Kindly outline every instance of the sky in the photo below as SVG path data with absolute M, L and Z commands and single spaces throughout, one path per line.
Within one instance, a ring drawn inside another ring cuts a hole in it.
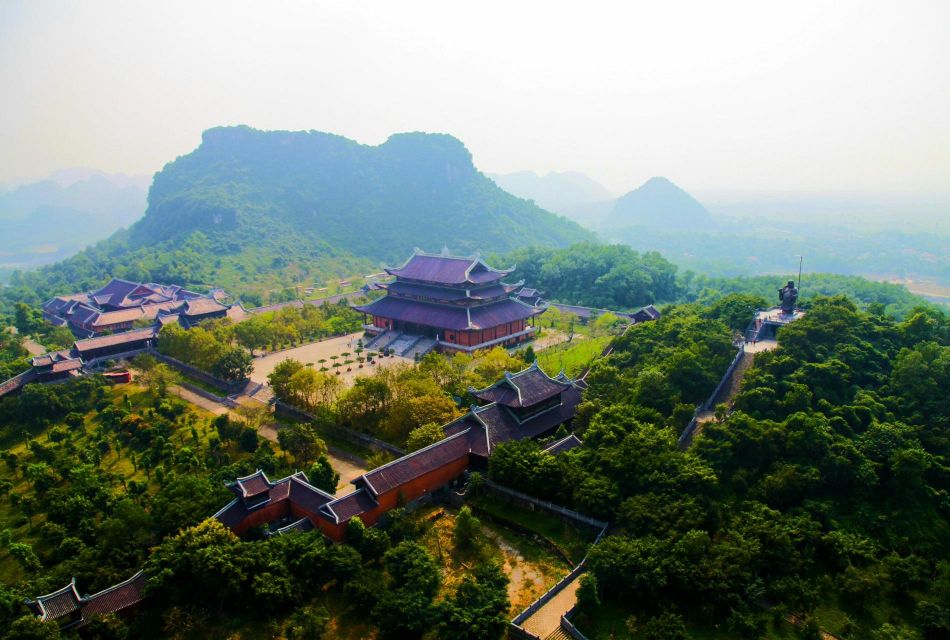
M 200 132 L 216 125 L 246 124 L 260 129 L 323 130 L 373 145 L 400 131 L 444 132 L 460 137 L 484 172 L 581 170 L 619 194 L 657 174 L 690 189 L 801 192 L 838 191 L 922 195 L 950 193 L 950 2 L 943 0 L 796 2 L 455 2 L 111 1 L 2 1 L 0 9 L 0 183 L 38 179 L 61 167 L 84 166 L 125 173 L 151 173 L 200 144 Z

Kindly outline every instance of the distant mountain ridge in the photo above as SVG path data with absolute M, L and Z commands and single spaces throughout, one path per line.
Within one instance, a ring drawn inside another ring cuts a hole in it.
M 504 174 L 488 174 L 501 188 L 519 197 L 533 200 L 543 208 L 565 215 L 570 211 L 580 206 L 612 199 L 613 195 L 602 185 L 585 174 L 576 171 L 550 172 L 542 176 L 530 170 Z
M 0 272 L 37 266 L 65 258 L 86 246 L 108 237 L 119 229 L 128 226 L 141 217 L 146 207 L 146 189 L 135 179 L 125 176 L 116 176 L 92 170 L 83 170 L 83 174 L 73 173 L 70 179 L 58 172 L 43 181 L 18 186 L 0 193 L 0 218 L 4 231 L 0 236 Z
M 636 189 L 619 198 L 615 203 L 605 222 L 605 227 L 616 228 L 639 226 L 667 229 L 688 229 L 692 230 L 713 228 L 715 224 L 709 211 L 691 195 L 664 177 L 654 177 Z

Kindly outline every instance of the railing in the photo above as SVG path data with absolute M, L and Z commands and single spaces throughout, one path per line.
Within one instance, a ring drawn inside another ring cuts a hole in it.
M 482 487 L 486 487 L 491 491 L 506 497 L 536 506 L 546 511 L 571 520 L 575 522 L 602 530 L 608 523 L 584 515 L 551 502 L 541 500 L 498 484 L 486 478 L 482 482 Z
M 744 344 L 740 344 L 734 358 L 730 364 L 714 390 L 708 398 L 701 404 L 696 407 L 692 418 L 686 427 L 682 432 L 678 440 L 678 446 L 683 447 L 689 444 L 691 440 L 698 423 L 699 414 L 704 411 L 708 411 L 713 409 L 715 405 L 715 401 L 724 386 L 731 378 L 735 370 L 745 353 Z

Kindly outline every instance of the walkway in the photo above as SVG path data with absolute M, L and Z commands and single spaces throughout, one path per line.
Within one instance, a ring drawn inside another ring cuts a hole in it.
M 525 630 L 541 638 L 546 638 L 560 628 L 560 620 L 562 616 L 576 605 L 577 600 L 576 593 L 579 586 L 580 577 L 585 574 L 581 573 L 532 615 L 521 625 Z
M 742 379 L 748 370 L 752 367 L 756 353 L 772 350 L 778 347 L 778 342 L 774 340 L 764 340 L 754 343 L 746 343 L 744 349 L 743 356 L 733 371 L 729 380 L 722 388 L 714 400 L 712 409 L 701 412 L 697 417 L 697 425 L 691 437 L 692 441 L 702 432 L 704 424 L 715 420 L 715 407 L 721 404 L 725 404 L 731 408 L 733 401 L 740 391 Z

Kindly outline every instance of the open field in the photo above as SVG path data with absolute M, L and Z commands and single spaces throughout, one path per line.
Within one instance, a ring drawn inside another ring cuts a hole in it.
M 590 338 L 583 336 L 575 335 L 574 340 L 556 345 L 537 353 L 539 364 L 546 373 L 553 376 L 564 370 L 568 376 L 575 377 L 581 374 L 590 363 L 599 356 L 613 336 L 602 336 Z

